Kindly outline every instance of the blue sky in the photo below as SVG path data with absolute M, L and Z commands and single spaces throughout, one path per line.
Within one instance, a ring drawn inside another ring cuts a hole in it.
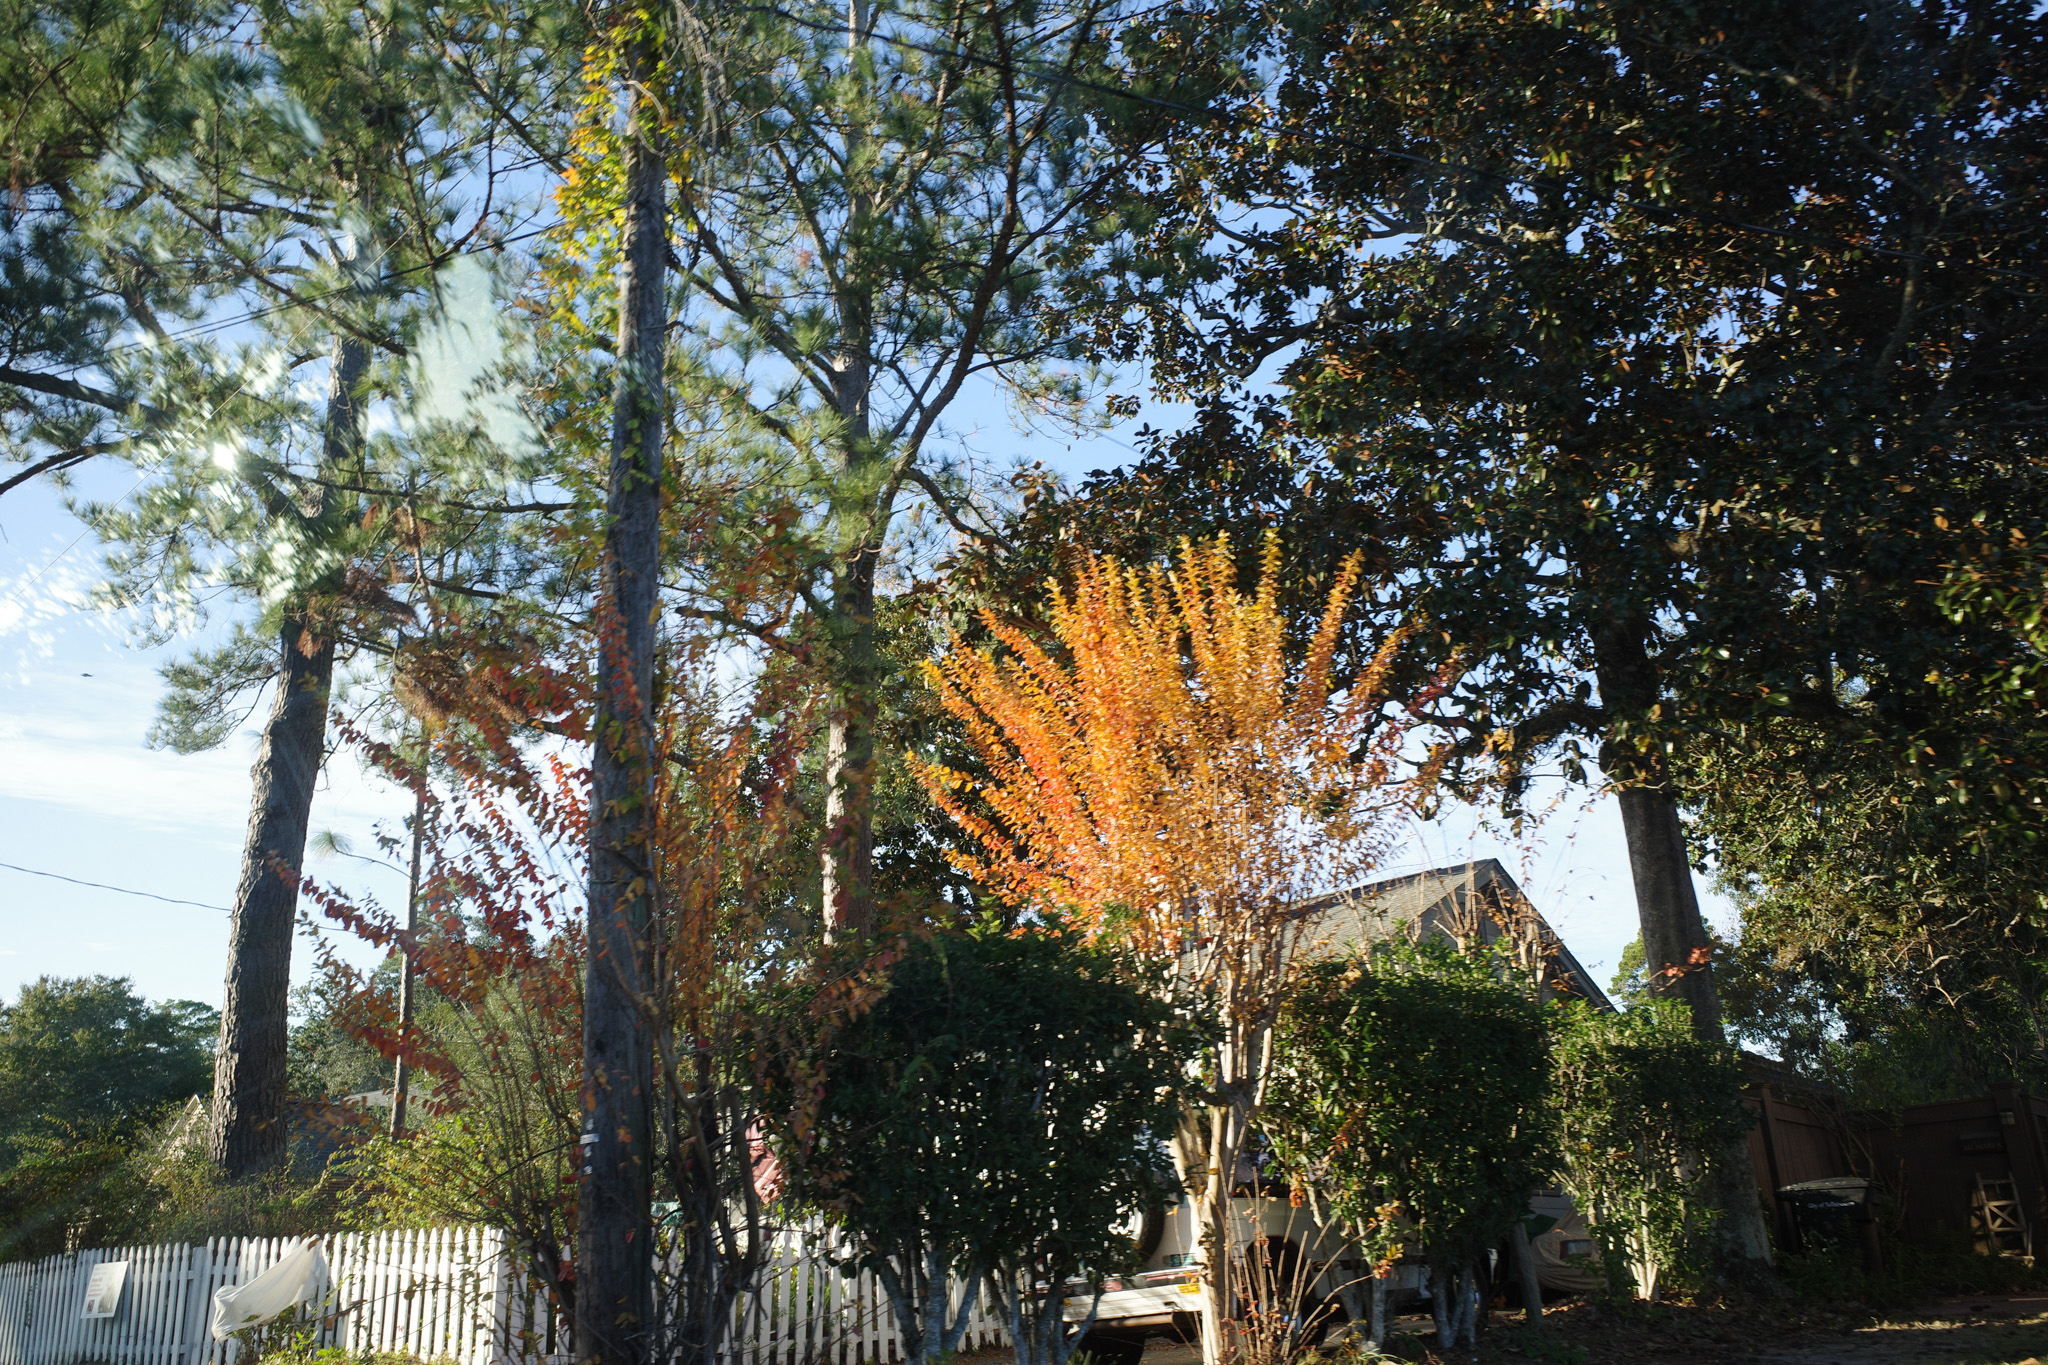
M 155 669 L 188 647 L 138 649 L 125 619 L 97 610 L 86 601 L 97 574 L 97 545 L 48 488 L 23 486 L 0 500 L 0 825 L 0 863 L 221 907 L 231 904 L 248 810 L 256 731 L 247 728 L 217 751 L 187 756 L 152 750 L 143 742 L 161 687 Z M 219 1003 L 228 919 L 226 912 L 102 891 L 0 867 L 0 988 L 10 996 L 42 974 L 129 976 L 151 998 L 186 998 Z M 330 764 L 317 799 L 313 825 L 346 833 L 358 849 L 371 846 L 375 823 L 404 814 L 404 800 L 345 761 Z M 403 890 L 401 877 L 337 859 L 314 870 L 363 890 Z M 93 491 L 119 492 L 111 467 L 87 476 Z
M 149 998 L 184 998 L 219 1004 L 228 919 L 247 816 L 256 731 L 248 726 L 216 751 L 188 756 L 148 749 L 144 741 L 161 688 L 156 669 L 200 640 L 153 648 L 138 647 L 128 620 L 89 604 L 98 575 L 98 544 L 47 486 L 24 486 L 0 498 L 0 865 L 0 923 L 0 990 L 9 998 L 42 974 L 129 976 Z M 1512 844 L 1468 809 L 1418 828 L 1390 874 L 1474 858 L 1499 857 L 1580 959 L 1604 981 L 1623 947 L 1636 933 L 1634 904 L 1616 806 L 1612 799 L 1559 790 L 1558 810 L 1534 840 Z M 1128 459 L 1127 434 L 1144 423 L 1168 427 L 1176 413 L 1151 408 L 1110 437 L 1077 445 L 1044 435 L 1015 432 L 994 408 L 964 414 L 975 448 L 1002 463 L 1015 456 L 1037 458 L 1069 476 Z M 342 755 L 329 763 L 314 805 L 313 830 L 337 832 L 359 852 L 373 851 L 378 826 L 394 827 L 408 808 L 401 794 Z M 357 859 L 315 857 L 308 869 L 317 877 L 384 900 L 403 894 L 402 873 Z M 83 472 L 81 490 L 95 497 L 118 497 L 132 476 L 112 464 Z M 174 904 L 36 875 L 51 873 L 196 904 Z M 1729 929 L 1730 907 L 1701 885 L 1709 915 Z M 344 955 L 368 965 L 370 950 L 336 935 Z M 295 953 L 295 978 L 306 979 L 312 956 L 303 943 Z

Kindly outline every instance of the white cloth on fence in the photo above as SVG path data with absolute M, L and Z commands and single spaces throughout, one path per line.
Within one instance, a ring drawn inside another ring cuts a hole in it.
M 326 1284 L 330 1270 L 319 1242 L 308 1240 L 288 1251 L 274 1264 L 246 1284 L 222 1287 L 214 1293 L 210 1332 L 215 1340 L 226 1340 L 232 1333 L 276 1318 L 317 1295 Z

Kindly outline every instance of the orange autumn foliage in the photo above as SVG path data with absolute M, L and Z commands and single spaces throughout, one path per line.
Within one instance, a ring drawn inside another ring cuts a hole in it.
M 957 859 L 975 879 L 1014 906 L 1062 910 L 1098 933 L 1109 927 L 1148 953 L 1172 955 L 1198 941 L 1224 957 L 1259 948 L 1246 935 L 1270 935 L 1284 908 L 1371 868 L 1397 840 L 1419 778 L 1400 763 L 1412 708 L 1391 706 L 1383 688 L 1401 637 L 1388 640 L 1362 674 L 1338 691 L 1331 667 L 1359 572 L 1357 557 L 1348 560 L 1301 658 L 1292 660 L 1277 586 L 1278 544 L 1269 538 L 1256 592 L 1241 593 L 1226 540 L 1184 546 L 1178 565 L 1138 570 L 1095 558 L 1082 565 L 1070 590 L 1052 589 L 1049 614 L 1056 653 L 989 613 L 983 619 L 1007 654 L 969 650 L 958 640 L 926 672 L 946 709 L 963 723 L 988 779 L 912 759 L 931 797 L 969 836 L 976 850 Z
M 1176 1169 L 1194 1204 L 1204 1252 L 1202 1352 L 1209 1365 L 1256 1350 L 1260 1330 L 1230 1318 L 1233 1295 L 1222 1267 L 1245 1264 L 1229 1194 L 1270 1072 L 1272 1030 L 1299 956 L 1303 900 L 1364 876 L 1400 839 L 1405 818 L 1434 776 L 1434 761 L 1403 769 L 1411 725 L 1433 697 L 1395 705 L 1385 688 L 1402 636 L 1389 639 L 1360 674 L 1339 687 L 1332 666 L 1360 567 L 1348 559 L 1299 660 L 1292 657 L 1278 593 L 1278 542 L 1267 539 L 1257 590 L 1241 593 L 1227 541 L 1184 545 L 1178 565 L 1137 570 L 1096 558 L 1081 565 L 1071 589 L 1051 591 L 1051 649 L 986 612 L 983 619 L 1005 653 L 971 651 L 957 638 L 927 673 L 945 708 L 962 722 L 987 777 L 911 760 L 932 798 L 966 832 L 974 848 L 957 860 L 981 885 L 1022 911 L 1059 912 L 1097 935 L 1114 935 L 1164 968 L 1178 997 L 1198 1003 L 1219 1025 L 1173 1140 Z

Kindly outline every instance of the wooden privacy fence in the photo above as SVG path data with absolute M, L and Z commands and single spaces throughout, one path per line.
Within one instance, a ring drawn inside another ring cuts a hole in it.
M 330 1272 L 296 1326 L 316 1343 L 356 1354 L 391 1353 L 460 1365 L 564 1365 L 572 1359 L 567 1324 L 497 1229 L 444 1228 L 321 1237 Z M 83 1251 L 0 1267 L 0 1365 L 245 1365 L 241 1342 L 213 1340 L 210 1329 L 213 1291 L 250 1282 L 298 1244 L 294 1240 L 251 1238 Z M 901 1338 L 885 1295 L 873 1275 L 842 1276 L 832 1265 L 836 1234 L 814 1222 L 777 1231 L 764 1271 L 737 1302 L 722 1356 L 727 1365 L 859 1365 L 903 1359 Z M 94 1267 L 125 1262 L 124 1280 L 111 1317 L 83 1316 Z M 977 1301 L 962 1349 L 1007 1345 L 1000 1319 Z

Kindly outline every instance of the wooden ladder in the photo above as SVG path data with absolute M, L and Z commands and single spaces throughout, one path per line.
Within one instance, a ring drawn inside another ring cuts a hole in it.
M 2032 1258 L 2032 1236 L 2012 1177 L 1987 1178 L 1980 1174 L 1976 1178 L 1976 1190 L 1973 1202 L 1973 1219 L 1980 1249 L 1987 1254 Z

